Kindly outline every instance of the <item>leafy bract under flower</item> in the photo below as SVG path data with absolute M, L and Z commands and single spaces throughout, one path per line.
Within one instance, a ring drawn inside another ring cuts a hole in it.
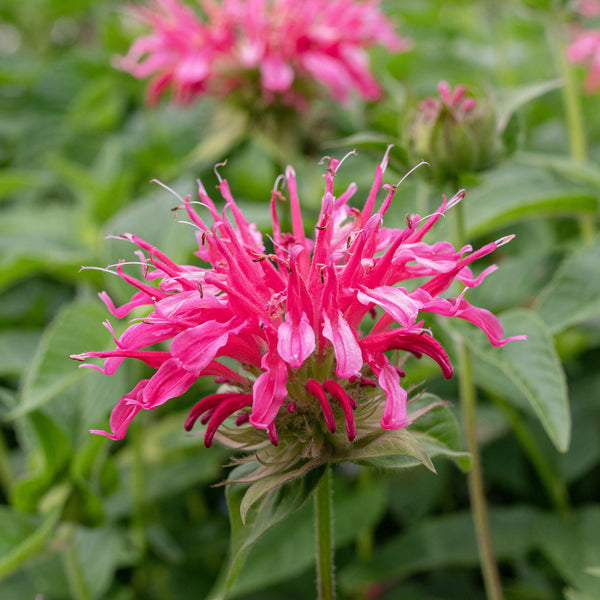
M 407 410 L 407 392 L 400 383 L 404 373 L 389 351 L 401 351 L 420 357 L 426 354 L 438 363 L 445 378 L 452 377 L 452 367 L 443 346 L 424 328 L 422 317 L 428 313 L 467 320 L 481 329 L 496 347 L 518 338 L 504 339 L 501 324 L 489 311 L 470 305 L 462 293 L 457 297 L 442 297 L 457 280 L 468 288 L 478 285 L 495 267 L 489 267 L 475 278 L 469 266 L 511 238 L 490 243 L 475 251 L 469 245 L 457 250 L 448 242 L 427 243 L 422 239 L 439 218 L 465 195 L 461 190 L 429 217 L 410 216 L 404 229 L 387 229 L 381 224 L 398 186 L 381 185 L 388 155 L 376 168 L 375 181 L 362 210 L 349 207 L 348 201 L 357 188 L 353 185 L 337 198 L 334 194 L 334 179 L 341 162 L 330 158 L 325 178 L 325 190 L 313 239 L 305 236 L 294 170 L 289 166 L 285 172 L 292 222 L 292 233 L 282 233 L 276 205 L 285 199 L 281 191 L 273 189 L 270 204 L 273 221 L 272 251 L 253 224 L 249 224 L 232 197 L 226 179 L 221 179 L 218 187 L 226 203 L 220 212 L 200 183 L 200 203 L 187 197 L 179 207 L 197 229 L 198 253 L 205 266 L 180 265 L 133 233 L 121 236 L 135 245 L 143 266 L 139 279 L 125 273 L 122 263 L 115 267 L 118 275 L 137 290 L 129 303 L 117 308 L 104 291 L 100 295 L 111 313 L 120 319 L 145 304 L 151 308 L 147 317 L 132 324 L 117 338 L 109 322 L 105 324 L 115 339 L 115 350 L 72 355 L 72 359 L 105 358 L 103 366 L 84 364 L 111 375 L 126 358 L 138 358 L 155 371 L 118 402 L 110 417 L 110 432 L 94 431 L 115 440 L 124 438 L 129 424 L 140 410 L 150 410 L 187 391 L 200 377 L 215 376 L 222 389 L 197 402 L 184 426 L 190 431 L 199 419 L 206 427 L 204 442 L 209 447 L 215 438 L 235 448 L 257 449 L 279 444 L 294 457 L 333 456 L 353 441 L 408 426 L 412 419 Z M 383 188 L 386 194 L 379 209 L 377 195 Z M 209 221 L 194 209 L 200 204 Z M 147 349 L 161 343 L 165 350 Z
M 190 6 L 178 0 L 155 0 L 150 6 L 135 8 L 134 14 L 153 29 L 151 33 L 136 40 L 125 57 L 118 60 L 117 66 L 140 79 L 151 77 L 147 99 L 154 103 L 166 91 L 171 88 L 177 101 L 185 103 L 205 94 L 227 96 L 232 90 L 257 85 L 267 103 L 279 98 L 285 104 L 301 108 L 305 105 L 306 90 L 314 81 L 325 87 L 334 98 L 345 102 L 354 91 L 370 101 L 379 97 L 381 89 L 370 72 L 366 49 L 380 44 L 390 52 L 407 50 L 409 43 L 398 36 L 379 8 L 378 2 L 371 0 L 225 0 L 218 3 L 213 0 L 197 0 L 206 18 L 201 18 Z

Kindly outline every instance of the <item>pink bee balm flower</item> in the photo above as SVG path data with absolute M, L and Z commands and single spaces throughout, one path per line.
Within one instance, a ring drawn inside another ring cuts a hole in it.
M 222 97 L 241 87 L 257 83 L 267 103 L 279 98 L 284 104 L 300 107 L 305 103 L 307 89 L 313 80 L 325 87 L 334 98 L 345 102 L 354 91 L 370 101 L 380 96 L 380 87 L 370 72 L 366 49 L 379 44 L 394 52 L 406 50 L 410 44 L 398 36 L 379 8 L 377 1 L 335 0 L 228 0 L 218 3 L 213 0 L 197 0 L 205 15 L 204 20 L 188 5 L 178 0 L 156 0 L 149 8 L 137 7 L 133 13 L 151 28 L 151 33 L 136 40 L 125 57 L 119 60 L 117 66 L 140 79 L 151 78 L 148 90 L 148 101 L 155 102 L 169 88 L 178 102 L 187 103 L 206 93 Z
M 312 239 L 305 234 L 293 167 L 288 167 L 282 179 L 287 185 L 293 231 L 282 233 L 276 207 L 285 197 L 275 188 L 270 201 L 274 237 L 266 242 L 253 224 L 249 224 L 232 197 L 227 181 L 221 178 L 218 188 L 226 203 L 219 211 L 200 183 L 200 204 L 210 217 L 211 224 L 197 213 L 189 196 L 179 206 L 197 229 L 201 266 L 179 265 L 149 243 L 130 233 L 120 236 L 137 246 L 143 270 L 139 279 L 126 273 L 121 262 L 115 272 L 136 290 L 129 302 L 117 308 L 105 292 L 99 294 L 111 313 L 120 319 L 141 306 L 151 307 L 148 316 L 132 324 L 117 338 L 108 322 L 104 323 L 115 339 L 115 350 L 72 355 L 73 359 L 104 358 L 104 366 L 86 365 L 112 375 L 126 358 L 139 359 L 155 371 L 120 399 L 110 417 L 111 432 L 93 431 L 115 440 L 124 438 L 129 423 L 140 410 L 151 410 L 187 391 L 200 377 L 215 376 L 222 386 L 219 391 L 200 400 L 192 409 L 184 427 L 191 431 L 198 419 L 206 425 L 205 444 L 210 447 L 214 437 L 249 447 L 237 439 L 235 431 L 252 431 L 253 439 L 278 445 L 279 435 L 294 432 L 317 453 L 315 437 L 340 445 L 374 432 L 364 425 L 363 417 L 374 415 L 377 431 L 405 428 L 412 421 L 407 409 L 407 390 L 400 384 L 404 373 L 387 352 L 395 349 L 420 357 L 426 354 L 438 363 L 445 378 L 452 377 L 452 367 L 443 347 L 424 326 L 422 317 L 428 313 L 467 320 L 481 329 L 495 347 L 521 337 L 504 339 L 501 324 L 490 311 L 470 305 L 462 293 L 456 297 L 441 296 L 457 280 L 469 288 L 479 285 L 496 267 L 491 265 L 475 278 L 469 265 L 511 239 L 512 235 L 473 251 L 469 245 L 456 250 L 449 242 L 426 243 L 423 239 L 437 220 L 465 196 L 462 190 L 430 217 L 410 216 L 404 229 L 390 229 L 381 225 L 398 186 L 382 184 L 388 154 L 376 169 L 374 182 L 362 209 L 348 207 L 357 186 L 352 185 L 337 198 L 334 194 L 334 179 L 341 162 L 329 159 L 321 208 Z M 223 424 L 233 415 L 239 430 Z M 382 188 L 386 192 L 381 204 L 376 199 Z

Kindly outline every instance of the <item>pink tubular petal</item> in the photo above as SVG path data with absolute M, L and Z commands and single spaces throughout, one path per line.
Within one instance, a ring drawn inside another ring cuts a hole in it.
M 147 409 L 152 409 L 170 399 L 178 396 L 187 391 L 198 378 L 197 374 L 189 372 L 181 366 L 178 360 L 173 358 L 163 363 L 149 381 L 144 390 L 141 399 L 141 407 Z
M 138 401 L 149 381 L 147 378 L 139 382 L 132 390 L 121 398 L 112 410 L 109 423 L 111 430 L 115 433 L 110 433 L 100 430 L 90 430 L 91 433 L 103 435 L 113 440 L 120 440 L 124 438 L 129 425 L 135 416 L 142 408 Z
M 339 311 L 333 322 L 325 313 L 323 316 L 323 323 L 322 332 L 324 337 L 332 343 L 336 358 L 336 374 L 340 379 L 344 379 L 354 376 L 360 375 L 360 370 L 363 364 L 362 353 L 354 332 L 342 315 Z
M 331 433 L 335 433 L 336 429 L 336 424 L 332 409 L 321 384 L 317 381 L 313 379 L 309 379 L 306 383 L 306 388 L 309 393 L 318 399 L 321 406 L 325 422 L 328 429 Z
M 259 376 L 255 382 L 253 388 L 253 398 L 252 413 L 250 417 L 251 424 L 260 429 L 266 429 L 274 420 L 276 415 L 287 396 L 287 390 L 288 370 L 287 365 L 274 350 L 267 352 L 263 360 L 263 367 L 267 370 Z
M 277 347 L 277 351 L 284 361 L 297 370 L 302 364 L 315 350 L 316 344 L 314 332 L 304 312 L 298 323 L 294 323 L 287 320 L 279 326 L 277 333 L 278 337 Z
M 231 325 L 237 320 L 235 318 L 222 324 L 216 321 L 207 321 L 195 327 L 187 329 L 174 337 L 171 346 L 171 354 L 179 360 L 181 365 L 190 372 L 198 374 L 214 359 L 219 349 L 225 345 L 230 334 L 238 331 L 240 327 L 235 328 Z
M 354 399 L 350 397 L 342 387 L 336 382 L 332 380 L 326 380 L 323 385 L 324 389 L 337 399 L 344 413 L 346 427 L 348 439 L 351 442 L 356 438 L 356 424 L 354 420 L 353 408 L 356 408 L 356 403 Z
M 219 426 L 229 417 L 238 410 L 239 410 L 247 406 L 251 403 L 251 394 L 236 394 L 236 395 L 226 400 L 217 406 L 212 414 L 208 423 L 204 438 L 205 447 L 209 448 L 212 444 L 213 438 Z
M 262 59 L 260 69 L 262 86 L 267 90 L 274 92 L 283 92 L 290 88 L 294 79 L 294 71 L 281 57 L 273 55 L 268 55 Z
M 366 305 L 374 303 L 380 306 L 392 317 L 399 323 L 405 327 L 409 327 L 415 324 L 419 312 L 420 304 L 411 298 L 404 288 L 399 288 L 388 286 L 380 286 L 369 290 L 362 285 L 356 296 L 358 301 Z
M 379 384 L 385 393 L 386 401 L 381 422 L 381 426 L 386 429 L 400 429 L 412 423 L 407 417 L 407 393 L 400 384 L 399 379 L 399 375 L 395 367 L 390 364 L 387 358 L 384 354 L 377 354 L 375 357 L 371 356 L 368 361 L 375 374 L 378 378 Z
M 359 341 L 362 350 L 372 355 L 394 349 L 405 350 L 412 353 L 418 358 L 424 354 L 428 355 L 440 365 L 444 377 L 448 379 L 452 377 L 453 373 L 452 366 L 446 352 L 439 342 L 421 330 L 392 329 L 381 333 L 368 336 Z

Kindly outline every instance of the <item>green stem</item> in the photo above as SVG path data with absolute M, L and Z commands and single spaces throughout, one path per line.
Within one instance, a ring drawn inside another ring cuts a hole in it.
M 91 600 L 92 598 L 86 584 L 85 578 L 78 555 L 74 547 L 72 535 L 68 545 L 63 551 L 62 554 L 71 596 L 75 600 Z
M 463 425 L 465 432 L 467 450 L 472 456 L 472 465 L 468 475 L 468 489 L 484 583 L 488 600 L 503 600 L 503 593 L 499 573 L 492 546 L 490 530 L 484 488 L 482 467 L 477 438 L 476 419 L 476 391 L 473 379 L 471 354 L 462 340 L 457 345 L 459 369 L 459 393 Z M 461 246 L 466 241 L 463 208 L 461 203 L 454 208 L 455 218 L 455 233 L 457 246 Z
M 563 82 L 562 93 L 569 138 L 570 155 L 575 162 L 582 163 L 587 162 L 587 149 L 583 114 L 577 82 L 572 68 L 567 59 L 564 42 L 563 19 L 563 11 L 560 3 L 555 1 L 552 6 L 552 11 L 547 28 L 547 36 L 554 58 L 557 70 Z M 580 232 L 584 244 L 590 245 L 594 239 L 595 231 L 594 217 L 582 214 L 579 218 Z
M 145 490 L 145 470 L 143 444 L 143 433 L 141 424 L 137 421 L 131 428 L 132 437 L 133 467 L 132 487 L 131 491 L 132 495 L 132 501 L 134 508 L 134 513 L 132 521 L 132 530 L 140 551 L 143 553 L 146 548 L 146 540 L 145 523 L 146 519 Z
M 459 389 L 463 424 L 465 431 L 467 449 L 472 458 L 471 469 L 468 474 L 468 487 L 482 572 L 488 600 L 503 600 L 503 593 L 499 573 L 492 546 L 483 481 L 483 475 L 479 450 L 476 434 L 476 393 L 472 375 L 472 362 L 469 350 L 462 341 L 458 344 L 459 372 Z
M 0 428 L 0 486 L 6 498 L 8 499 L 12 486 L 13 477 L 9 459 L 9 451 L 2 431 Z
M 327 464 L 323 475 L 315 491 L 314 500 L 314 510 L 317 550 L 317 574 L 318 600 L 334 600 L 335 596 L 334 566 L 333 555 L 333 514 L 331 480 L 331 466 Z

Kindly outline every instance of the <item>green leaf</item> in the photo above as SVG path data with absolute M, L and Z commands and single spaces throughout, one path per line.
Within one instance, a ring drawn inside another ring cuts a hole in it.
M 526 84 L 510 89 L 506 89 L 501 92 L 496 100 L 498 119 L 498 126 L 499 131 L 504 130 L 514 112 L 524 105 L 533 100 L 544 95 L 549 92 L 560 88 L 563 84 L 561 79 L 554 79 L 552 80 Z
M 248 490 L 248 484 L 227 484 L 226 493 L 231 529 L 231 541 L 229 562 L 219 581 L 209 596 L 210 600 L 217 600 L 229 597 L 228 592 L 240 570 L 250 550 L 267 531 L 301 507 L 312 493 L 322 474 L 322 469 L 314 469 L 305 476 L 298 478 L 276 488 L 259 508 L 253 509 L 246 513 L 245 526 L 243 522 L 242 509 Z M 235 468 L 230 475 L 230 480 L 235 480 L 248 475 L 257 467 L 251 463 Z
M 36 330 L 18 329 L 0 331 L 0 375 L 14 374 L 19 375 L 28 369 L 31 357 L 34 353 L 40 338 L 40 332 Z
M 571 429 L 571 424 L 565 375 L 554 346 L 553 338 L 543 322 L 533 311 L 520 309 L 503 313 L 501 320 L 505 330 L 505 337 L 524 334 L 528 336 L 527 340 L 512 342 L 501 348 L 490 347 L 487 339 L 471 328 L 453 326 L 471 350 L 476 361 L 474 372 L 476 383 L 485 389 L 506 399 L 522 409 L 528 405 L 538 417 L 551 440 L 560 451 L 564 452 L 568 449 Z
M 11 574 L 32 558 L 44 551 L 48 542 L 52 541 L 61 512 L 61 506 L 55 506 L 45 517 L 37 528 L 33 527 L 30 520 L 25 521 L 23 516 L 11 509 L 0 507 L 0 522 L 1 526 L 0 545 L 5 546 L 0 554 L 0 581 Z M 11 540 L 4 532 L 9 532 L 14 536 Z
M 77 238 L 81 225 L 78 214 L 69 207 L 48 206 L 36 209 L 35 214 L 28 208 L 18 207 L 4 211 L 0 220 L 0 289 L 17 279 L 31 272 L 55 272 L 60 266 L 81 264 L 85 258 L 87 251 Z
M 0 173 L 0 200 L 8 197 L 17 192 L 28 189 L 39 187 L 47 183 L 50 179 L 46 173 L 35 171 L 28 171 L 12 169 L 6 169 Z
M 600 579 L 593 573 L 589 572 L 590 568 L 597 566 L 600 559 L 600 550 L 598 543 L 600 536 L 600 507 L 595 505 L 584 508 L 567 520 L 560 519 L 553 515 L 548 515 L 539 521 L 536 531 L 536 536 L 540 550 L 544 553 L 564 579 L 570 583 L 573 587 L 591 598 L 600 598 Z
M 68 358 L 70 354 L 76 354 L 85 350 L 105 347 L 109 339 L 101 323 L 106 317 L 106 311 L 100 302 L 81 301 L 77 300 L 63 307 L 43 334 L 24 381 L 19 405 L 7 416 L 11 418 L 20 417 L 42 406 L 58 394 L 86 375 L 86 369 L 78 369 L 76 363 Z
M 392 468 L 406 468 L 422 464 L 435 473 L 435 468 L 423 446 L 409 430 L 400 430 L 371 437 L 363 438 L 355 442 L 349 449 L 344 452 L 343 460 L 352 460 L 361 464 Z
M 557 176 L 547 169 L 524 166 L 507 162 L 501 166 L 482 175 L 481 184 L 469 191 L 463 201 L 468 232 L 472 236 L 477 236 L 506 225 L 526 219 L 539 218 L 544 215 L 575 215 L 583 213 L 595 213 L 598 208 L 598 202 L 595 192 L 588 187 L 582 186 Z
M 478 566 L 479 558 L 471 514 L 464 511 L 447 516 L 431 518 L 391 540 L 368 561 L 360 564 L 355 563 L 341 570 L 339 578 L 340 586 L 347 591 L 363 590 L 374 583 L 381 584 L 417 573 L 450 567 Z M 489 512 L 492 539 L 496 556 L 500 560 L 510 557 L 521 557 L 533 547 L 534 539 L 535 511 L 525 507 L 504 508 L 492 508 Z
M 12 493 L 12 500 L 14 505 L 25 511 L 31 512 L 35 511 L 42 497 L 65 472 L 68 463 L 72 455 L 72 450 L 67 437 L 55 422 L 41 412 L 36 412 L 28 416 L 28 421 L 35 434 L 37 442 L 37 451 L 33 452 L 33 462 L 38 464 L 33 473 L 22 479 L 15 486 Z
M 581 248 L 565 260 L 550 283 L 540 293 L 535 303 L 534 307 L 551 332 L 555 334 L 560 332 L 570 326 L 584 322 L 600 316 L 600 278 L 598 274 L 598 266 L 600 262 L 600 238 L 592 246 Z

